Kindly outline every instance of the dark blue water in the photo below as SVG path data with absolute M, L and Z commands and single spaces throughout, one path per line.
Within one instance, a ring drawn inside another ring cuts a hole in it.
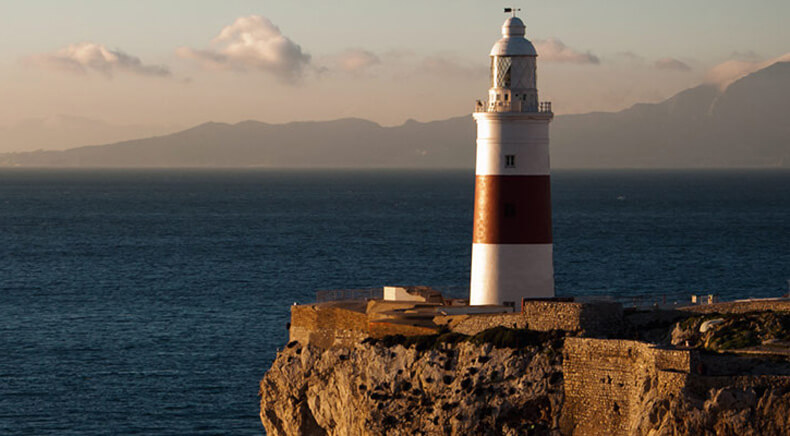
M 468 282 L 474 181 L 472 172 L 324 171 L 220 171 L 212 170 L 90 171 L 1 170 L 0 175 L 0 434 L 262 434 L 257 415 L 257 384 L 285 340 L 289 304 L 312 301 L 316 289 L 375 287 L 387 284 L 424 284 L 450 288 L 461 295 Z M 775 296 L 784 290 L 790 274 L 790 172 L 564 172 L 553 175 L 556 286 L 560 295 L 597 294 L 650 299 L 666 293 L 673 299 L 701 289 L 721 294 L 723 298 Z

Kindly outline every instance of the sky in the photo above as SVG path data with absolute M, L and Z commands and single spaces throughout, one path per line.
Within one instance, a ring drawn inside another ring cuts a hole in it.
M 209 121 L 233 123 L 250 119 L 273 123 L 353 117 L 369 119 L 384 125 L 398 125 L 409 119 L 428 121 L 470 114 L 475 100 L 487 95 L 488 52 L 499 36 L 504 7 L 516 7 L 539 54 L 538 82 L 541 100 L 550 100 L 557 114 L 620 110 L 640 102 L 657 102 L 705 81 L 725 85 L 734 78 L 790 53 L 790 3 L 786 0 L 667 0 L 657 3 L 639 0 L 572 1 L 408 0 L 391 1 L 237 0 L 215 1 L 195 0 L 0 0 L 0 136 L 0 152 L 73 146 L 178 130 Z

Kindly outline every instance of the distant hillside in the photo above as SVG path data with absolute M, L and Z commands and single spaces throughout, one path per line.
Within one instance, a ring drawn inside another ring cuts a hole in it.
M 552 166 L 556 168 L 745 167 L 790 167 L 790 63 L 777 63 L 736 81 L 723 92 L 711 85 L 703 85 L 684 91 L 661 103 L 636 105 L 620 112 L 557 116 L 552 126 Z M 114 167 L 254 166 L 305 167 L 469 168 L 474 166 L 476 126 L 469 115 L 446 120 L 422 123 L 411 120 L 398 127 L 385 127 L 362 119 L 346 119 L 324 122 L 299 122 L 275 125 L 252 121 L 235 124 L 208 123 L 170 135 L 67 150 L 0 154 L 0 166 Z
M 46 151 L 0 155 L 0 165 L 43 166 L 121 166 L 144 167 L 219 166 L 344 167 L 469 167 L 473 165 L 475 126 L 470 116 L 425 123 L 410 121 L 399 127 L 384 127 L 369 121 L 358 119 L 346 119 L 324 122 L 299 122 L 275 125 L 254 121 L 247 121 L 232 125 L 220 123 L 206 123 L 190 129 L 170 135 L 99 146 L 82 147 L 63 151 Z
M 168 134 L 182 130 L 184 126 L 164 125 L 147 125 L 143 124 L 121 125 L 83 117 L 60 114 L 44 118 L 35 118 L 22 120 L 16 124 L 7 126 L 0 126 L 0 147 L 7 150 L 11 149 L 21 152 L 37 150 L 63 150 L 90 144 L 102 144 L 158 135 Z
M 558 117 L 552 128 L 552 160 L 557 166 L 570 167 L 695 167 L 790 166 L 790 63 L 778 63 L 736 81 L 723 92 L 713 85 L 702 85 L 684 91 L 658 104 L 639 104 L 618 113 L 594 113 Z

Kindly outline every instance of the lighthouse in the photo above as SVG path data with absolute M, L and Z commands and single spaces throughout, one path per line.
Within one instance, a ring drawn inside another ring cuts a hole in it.
M 477 101 L 474 116 L 477 126 L 476 177 L 470 299 L 470 305 L 498 305 L 519 304 L 522 298 L 548 298 L 554 296 L 553 255 L 551 213 L 549 142 L 549 124 L 553 117 L 550 102 L 539 102 L 536 80 L 537 53 L 532 43 L 525 38 L 525 24 L 515 14 L 515 10 L 505 9 L 513 14 L 502 25 L 502 38 L 495 43 L 490 53 L 490 87 L 487 101 Z

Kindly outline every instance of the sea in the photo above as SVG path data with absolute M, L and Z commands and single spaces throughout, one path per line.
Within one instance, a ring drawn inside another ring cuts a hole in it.
M 286 340 L 290 305 L 314 301 L 316 290 L 365 289 L 390 285 L 430 285 L 458 298 L 468 295 L 474 187 L 474 171 L 201 169 L 103 170 L 1 169 L 0 174 L 0 434 L 65 435 L 153 434 L 157 435 L 264 434 L 258 415 L 258 383 Z M 790 276 L 790 171 L 769 170 L 649 171 L 557 171 L 552 174 L 554 248 L 557 294 L 564 296 L 596 296 L 636 304 L 687 302 L 691 294 L 716 294 L 722 299 L 774 297 L 787 293 Z

